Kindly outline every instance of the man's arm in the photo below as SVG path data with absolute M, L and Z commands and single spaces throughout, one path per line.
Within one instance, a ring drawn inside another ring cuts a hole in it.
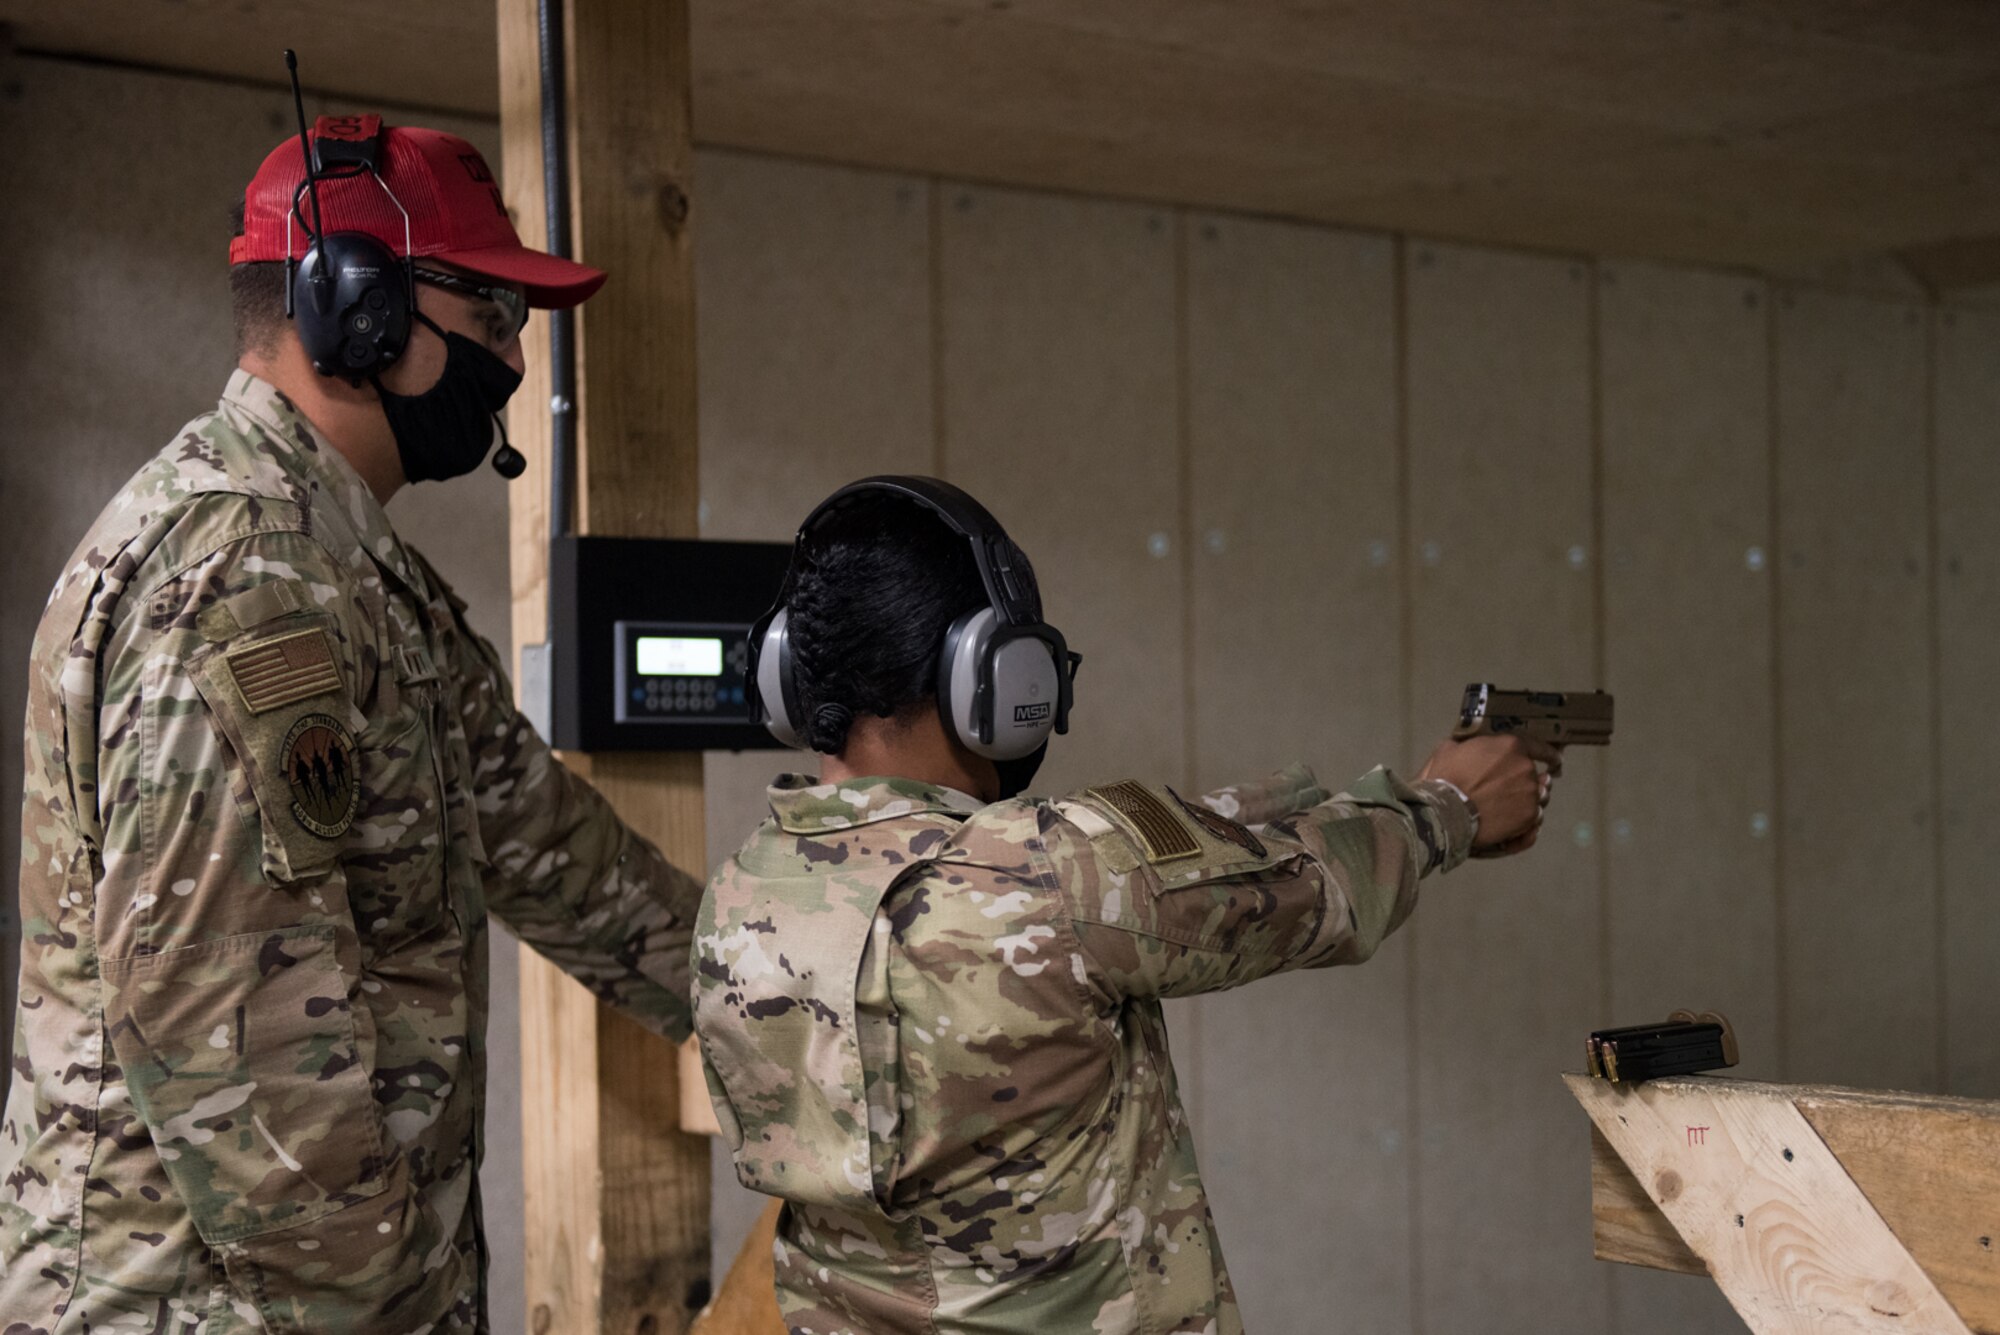
M 1063 821 L 1046 841 L 1091 973 L 1112 997 L 1186 995 L 1231 987 L 1286 970 L 1363 962 L 1412 911 L 1420 877 L 1458 866 L 1470 852 L 1475 819 L 1465 800 L 1441 781 L 1404 782 L 1387 770 L 1376 770 L 1329 799 L 1304 770 L 1294 768 L 1260 784 L 1221 789 L 1195 804 L 1183 801 L 1169 789 L 1132 784 L 1090 789 L 1055 805 Z M 1255 829 L 1221 813 L 1230 810 L 1257 821 Z
M 444 591 L 454 613 L 454 649 L 464 732 L 468 739 L 480 832 L 492 865 L 486 887 L 489 906 L 515 933 L 606 1001 L 676 1042 L 691 1034 L 689 951 L 703 887 L 699 880 L 668 863 L 655 847 L 623 823 L 600 794 L 560 763 L 518 709 L 495 649 L 467 625 L 462 604 L 426 565 L 428 577 Z
M 99 701 L 99 801 L 106 828 L 93 913 L 114 1079 L 121 1078 L 199 1235 L 220 1257 L 238 1294 L 255 1301 L 266 1329 L 329 1331 L 390 1329 L 440 1316 L 451 1295 L 428 1294 L 422 1260 L 442 1242 L 436 1221 L 414 1204 L 404 1161 L 371 1089 L 372 1019 L 358 1006 L 359 946 L 336 853 L 357 804 L 354 626 L 311 595 L 342 580 L 312 541 L 279 531 L 235 543 L 140 599 L 105 656 Z M 304 764 L 302 786 L 295 789 L 288 759 Z

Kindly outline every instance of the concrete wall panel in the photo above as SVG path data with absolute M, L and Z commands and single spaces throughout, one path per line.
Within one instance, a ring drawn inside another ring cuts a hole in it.
M 1191 466 L 1191 649 L 1195 786 L 1203 790 L 1303 760 L 1334 790 L 1377 762 L 1403 767 L 1396 246 L 1389 238 L 1200 215 L 1185 223 L 1186 394 Z M 1411 1306 L 1407 942 L 1396 937 L 1366 967 L 1295 974 L 1202 1001 L 1200 1158 L 1247 1326 L 1257 1330 L 1312 1330 L 1332 1308 L 1352 1330 L 1406 1330 Z
M 1777 339 L 1778 749 L 1782 818 L 1780 905 L 1786 1079 L 1925 1090 L 1941 1083 L 1940 896 L 1935 829 L 1929 558 L 1926 331 L 1920 307 L 1803 290 L 1780 296 Z
M 1935 518 L 1941 785 L 1945 1020 L 1944 1087 L 1954 1094 L 2000 1099 L 2000 909 L 1995 869 L 2000 866 L 2000 824 L 1991 817 L 1994 776 L 2000 773 L 2000 729 L 1992 721 L 1989 704 L 2000 670 L 2000 449 L 2000 313 L 1944 311 L 1937 317 L 1935 377 L 1936 451 Z
M 1576 1063 L 1579 1044 L 1603 1008 L 1598 788 L 1600 756 L 1571 753 L 1539 846 L 1515 862 L 1472 865 L 1431 888 L 1413 926 L 1418 1129 L 1418 1330 L 1440 1334 L 1491 1327 L 1494 1312 L 1535 1313 L 1534 1329 L 1584 1332 L 1605 1327 L 1609 1278 L 1583 1245 L 1535 1244 L 1572 1235 L 1589 1208 L 1582 1121 L 1555 1073 Z M 1407 316 L 1410 559 L 1414 559 L 1410 708 L 1413 737 L 1445 731 L 1468 681 L 1553 689 L 1590 687 L 1596 681 L 1590 327 L 1591 273 L 1582 263 L 1416 243 L 1408 249 Z
M 1617 737 L 1605 760 L 1608 971 L 1612 996 L 1604 1025 L 1662 1021 L 1677 1007 L 1721 1010 L 1737 1029 L 1745 1076 L 1770 1079 L 1779 1071 L 1776 876 L 1774 811 L 1768 294 L 1760 281 L 1690 270 L 1619 263 L 1598 271 L 1606 683 L 1618 695 Z M 1716 1285 L 1620 1266 L 1614 1270 L 1619 1328 L 1628 1335 L 1686 1335 L 1742 1329 Z
M 943 185 L 937 242 L 943 474 L 981 498 L 1035 562 L 1048 617 L 1084 656 L 1072 733 L 1056 740 L 1034 790 L 1045 793 L 1136 775 L 1186 779 L 1182 501 L 1177 409 L 1173 216 L 1163 209 L 1018 192 Z

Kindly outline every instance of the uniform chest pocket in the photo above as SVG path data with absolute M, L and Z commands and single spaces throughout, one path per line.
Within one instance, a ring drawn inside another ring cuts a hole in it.
M 440 683 L 427 654 L 397 646 L 387 664 L 392 680 L 378 698 L 379 707 L 359 756 L 362 796 L 345 862 L 351 905 L 368 954 L 376 955 L 411 937 L 429 935 L 450 919 L 444 891 L 445 819 L 436 722 Z

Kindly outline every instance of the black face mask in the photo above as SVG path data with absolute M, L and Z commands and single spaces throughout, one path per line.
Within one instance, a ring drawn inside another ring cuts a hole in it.
M 1027 755 L 1016 759 L 994 761 L 1000 784 L 1000 799 L 1005 800 L 1015 797 L 1025 790 L 1040 767 L 1048 752 L 1048 741 Z
M 372 379 L 398 449 L 407 481 L 451 479 L 476 469 L 491 449 L 497 432 L 504 445 L 505 433 L 496 415 L 521 382 L 522 375 L 485 347 L 456 332 L 448 333 L 419 311 L 412 314 L 445 342 L 447 356 L 443 373 L 433 386 L 417 396 L 390 393 L 377 378 Z

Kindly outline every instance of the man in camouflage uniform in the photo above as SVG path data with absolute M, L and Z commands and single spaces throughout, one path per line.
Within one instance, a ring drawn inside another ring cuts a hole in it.
M 522 248 L 471 145 L 428 130 L 387 130 L 384 179 L 411 210 L 423 329 L 378 388 L 315 375 L 283 313 L 284 216 L 302 172 L 297 140 L 278 146 L 251 184 L 231 269 L 243 354 L 215 412 L 193 420 L 107 507 L 58 582 L 37 636 L 29 703 L 21 892 L 24 930 L 13 1080 L 0 1133 L 0 1331 L 26 1332 L 484 1331 L 486 1295 L 479 1194 L 489 911 L 599 994 L 672 1038 L 688 1032 L 687 942 L 699 891 L 562 766 L 514 708 L 500 660 L 432 569 L 392 529 L 382 505 L 406 476 L 464 471 L 386 415 L 385 401 L 448 382 L 471 350 L 518 377 L 523 304 L 574 305 L 604 275 Z M 368 219 L 365 176 L 325 188 L 328 228 Z M 492 420 L 461 422 L 473 443 L 470 467 L 491 443 Z M 378 233 L 401 255 L 400 223 Z
M 834 710 L 819 779 L 789 775 L 770 788 L 771 816 L 709 883 L 695 937 L 696 1018 L 712 1095 L 744 1184 L 787 1201 L 775 1251 L 779 1303 L 795 1335 L 1041 1332 L 1227 1334 L 1242 1330 L 1170 1062 L 1161 999 L 1229 988 L 1288 970 L 1364 962 L 1413 910 L 1421 877 L 1456 869 L 1473 850 L 1514 853 L 1532 844 L 1558 753 L 1508 737 L 1443 743 L 1415 783 L 1380 768 L 1332 795 L 1302 766 L 1188 802 L 1160 783 L 1118 782 L 1056 798 L 1000 800 L 996 769 L 947 734 L 934 701 L 844 674 L 822 654 L 799 707 L 816 722 Z M 927 581 L 948 578 L 937 550 L 915 543 L 903 587 L 841 587 L 862 570 L 881 583 L 885 561 L 854 558 L 855 533 L 881 532 L 886 546 L 928 517 L 883 507 L 818 547 L 802 536 L 789 635 L 801 665 L 835 634 L 860 647 L 899 636 Z

